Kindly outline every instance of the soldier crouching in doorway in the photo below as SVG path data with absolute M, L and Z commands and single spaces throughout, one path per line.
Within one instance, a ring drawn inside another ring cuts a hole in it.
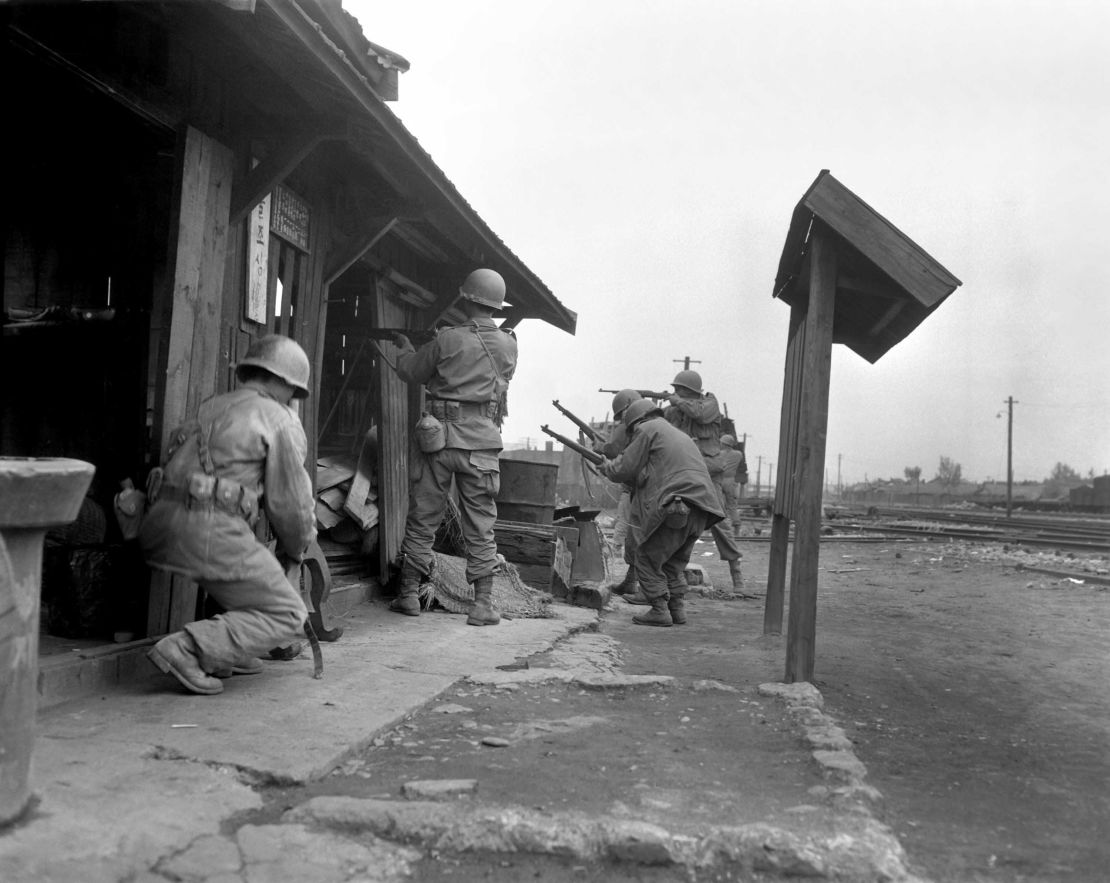
M 314 499 L 306 466 L 307 440 L 297 412 L 289 405 L 292 399 L 308 396 L 309 362 L 304 350 L 288 337 L 270 335 L 255 341 L 235 368 L 240 387 L 202 402 L 194 419 L 174 431 L 148 487 L 151 504 L 138 537 L 148 565 L 195 580 L 226 612 L 188 625 L 161 640 L 147 653 L 153 664 L 196 694 L 217 694 L 224 690 L 220 678 L 262 671 L 259 656 L 301 635 L 308 613 L 299 591 L 290 582 L 280 561 L 253 533 L 261 512 L 265 512 L 285 561 L 298 562 L 316 536 Z
M 641 399 L 630 404 L 625 411 L 623 421 L 629 433 L 629 441 L 623 452 L 614 460 L 607 460 L 599 470 L 611 480 L 632 485 L 633 518 L 630 527 L 637 542 L 635 568 L 641 591 L 651 605 L 646 613 L 632 617 L 634 623 L 652 626 L 683 625 L 686 621 L 684 598 L 687 590 L 685 571 L 694 545 L 703 532 L 725 518 L 701 452 L 690 437 L 663 418 L 662 411 L 651 400 Z

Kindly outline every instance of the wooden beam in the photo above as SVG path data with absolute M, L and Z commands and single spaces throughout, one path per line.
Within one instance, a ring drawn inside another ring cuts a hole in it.
M 169 130 L 175 129 L 184 115 L 183 107 L 164 105 L 148 99 L 118 82 L 110 82 L 100 74 L 80 66 L 15 26 L 8 25 L 12 45 L 34 57 L 42 59 L 82 81 L 95 91 L 100 93 L 115 101 L 148 122 Z
M 216 372 L 219 356 L 219 335 L 228 239 L 228 199 L 234 156 L 230 149 L 191 127 L 186 132 L 181 166 L 180 209 L 176 234 L 176 253 L 167 357 L 162 439 L 163 446 L 172 431 L 194 413 L 201 402 L 215 391 Z
M 166 380 L 162 418 L 162 449 L 170 433 L 196 411 L 202 401 L 216 391 L 220 351 L 221 316 L 228 241 L 228 203 L 235 156 L 230 149 L 190 126 L 184 134 L 181 153 L 179 208 L 169 336 L 166 360 Z M 155 571 L 152 575 L 148 613 L 148 636 L 172 632 L 195 618 L 197 584 Z
M 902 311 L 908 302 L 904 300 L 898 300 L 893 303 L 876 322 L 869 331 L 869 336 L 876 336 L 888 326 Z
M 823 223 L 815 222 L 811 243 L 812 255 L 809 297 L 805 323 L 805 342 L 796 483 L 798 491 L 787 638 L 785 682 L 812 681 L 814 672 L 818 562 L 819 555 L 825 448 L 827 428 L 833 321 L 835 304 L 837 257 L 831 233 Z
M 779 435 L 777 488 L 783 492 L 773 491 L 772 525 L 763 631 L 765 635 L 777 635 L 782 633 L 790 522 L 796 511 L 794 495 L 795 486 L 793 472 L 798 444 L 798 425 L 801 402 L 802 361 L 804 348 L 806 307 L 805 303 L 795 303 L 791 308 L 785 364 Z
M 332 140 L 343 140 L 347 133 L 345 124 L 327 121 L 317 121 L 295 132 L 282 134 L 271 139 L 280 143 L 282 147 L 273 153 L 245 175 L 237 175 L 232 187 L 230 224 L 238 223 L 269 193 L 279 184 L 322 142 Z
M 329 285 L 374 247 L 400 221 L 396 216 L 387 220 L 379 219 L 368 223 L 368 231 L 364 236 L 352 242 L 349 248 L 334 257 L 330 256 L 325 269 L 324 278 L 325 285 Z

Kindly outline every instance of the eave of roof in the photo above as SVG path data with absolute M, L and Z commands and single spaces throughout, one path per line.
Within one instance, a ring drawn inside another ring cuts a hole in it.
M 831 231 L 838 258 L 833 335 L 834 342 L 843 343 L 869 361 L 874 362 L 907 336 L 962 283 L 903 232 L 823 169 L 794 208 L 772 293 L 792 306 L 806 303 L 809 295 L 808 262 L 810 239 L 816 223 Z
M 308 10 L 314 9 L 322 15 L 320 0 L 264 0 L 265 4 L 345 89 L 401 154 L 431 186 L 437 200 L 457 217 L 482 245 L 488 262 L 506 275 L 510 290 L 510 298 L 520 318 L 538 318 L 571 334 L 576 330 L 577 314 L 563 305 L 526 264 L 508 248 L 469 204 L 414 137 L 379 97 L 366 77 L 327 35 Z

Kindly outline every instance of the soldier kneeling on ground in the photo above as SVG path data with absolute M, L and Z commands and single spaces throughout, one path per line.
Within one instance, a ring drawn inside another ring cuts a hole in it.
M 172 432 L 159 469 L 153 471 L 148 486 L 151 508 L 145 517 L 138 537 L 148 565 L 195 580 L 225 612 L 190 624 L 157 642 L 147 655 L 158 669 L 175 677 L 186 689 L 199 694 L 218 694 L 224 690 L 220 678 L 262 671 L 259 656 L 300 636 L 309 615 L 300 593 L 288 579 L 282 563 L 255 535 L 254 527 L 263 511 L 279 543 L 279 554 L 294 567 L 316 536 L 314 500 L 306 467 L 307 441 L 298 413 L 289 405 L 292 399 L 308 396 L 309 362 L 304 350 L 290 338 L 272 334 L 256 341 L 235 368 L 240 387 L 202 402 L 194 419 Z

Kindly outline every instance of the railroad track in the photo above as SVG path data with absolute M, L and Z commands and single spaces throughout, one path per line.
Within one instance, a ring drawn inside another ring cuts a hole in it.
M 930 539 L 956 539 L 1052 548 L 1099 553 L 1110 552 L 1110 519 L 1038 516 L 1014 516 L 1010 518 L 990 513 L 970 511 L 880 509 L 865 518 L 834 517 L 828 522 L 843 531 L 919 537 Z
M 1110 552 L 1110 518 L 1083 518 L 1052 516 L 1015 516 L 1011 518 L 986 512 L 921 509 L 871 509 L 868 515 L 832 511 L 834 516 L 824 519 L 822 541 L 861 542 L 880 542 L 900 538 L 906 540 L 937 541 L 953 539 L 1097 553 Z M 761 536 L 744 536 L 744 541 L 768 541 L 771 533 L 765 528 Z

